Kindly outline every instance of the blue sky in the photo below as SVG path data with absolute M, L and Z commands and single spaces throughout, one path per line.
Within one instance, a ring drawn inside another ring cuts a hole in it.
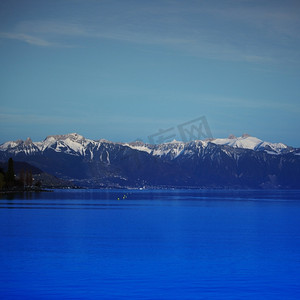
M 162 0 L 158 1 L 126 0 L 119 1 L 93 0 L 26 1 L 2 0 L 0 4 L 0 78 L 1 82 L 0 143 L 10 140 L 24 139 L 30 136 L 34 141 L 42 140 L 48 135 L 76 132 L 93 139 L 103 138 L 114 141 L 130 141 L 140 138 L 147 142 L 147 137 L 161 129 L 166 129 L 196 118 L 205 115 L 214 137 L 226 137 L 230 134 L 241 135 L 245 132 L 271 142 L 281 142 L 300 148 L 300 30 L 300 1 L 253 1 L 249 0 L 191 1 Z

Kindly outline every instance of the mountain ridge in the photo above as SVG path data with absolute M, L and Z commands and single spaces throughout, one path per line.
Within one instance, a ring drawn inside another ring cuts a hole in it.
M 270 143 L 248 135 L 223 139 L 197 140 L 185 143 L 178 141 L 160 144 L 146 144 L 141 142 L 125 143 L 115 143 L 101 139 L 97 140 L 88 139 L 76 133 L 62 135 L 52 135 L 47 137 L 41 142 L 34 142 L 30 139 L 7 142 L 0 146 L 0 160 L 4 160 L 10 157 L 30 163 L 44 171 L 65 180 L 71 180 L 77 185 L 93 187 L 141 187 L 145 186 L 160 187 L 217 187 L 240 188 L 300 188 L 300 149 L 291 147 L 281 143 Z
M 290 152 L 294 149 L 298 149 L 286 145 L 282 143 L 274 143 L 263 141 L 255 137 L 245 134 L 240 137 L 229 136 L 228 138 L 222 138 L 202 140 L 196 140 L 188 142 L 183 142 L 174 140 L 170 142 L 159 144 L 151 144 L 140 142 L 141 141 L 128 143 L 113 142 L 103 139 L 96 140 L 88 139 L 81 135 L 76 133 L 69 133 L 71 134 L 57 135 L 49 135 L 41 142 L 33 142 L 29 136 L 26 140 L 9 141 L 0 145 L 0 151 L 11 150 L 15 149 L 15 152 L 20 145 L 27 153 L 31 151 L 43 151 L 47 148 L 53 148 L 53 145 L 58 143 L 55 148 L 55 151 L 59 152 L 59 147 L 66 146 L 73 150 L 82 154 L 82 148 L 89 146 L 96 146 L 102 143 L 115 144 L 127 146 L 134 149 L 150 153 L 152 152 L 155 156 L 160 154 L 156 151 L 152 151 L 161 148 L 176 148 L 176 146 L 180 148 L 184 145 L 191 143 L 201 143 L 204 147 L 209 143 L 220 145 L 227 145 L 234 148 L 238 148 L 249 149 L 257 151 L 268 151 L 269 154 L 277 154 L 285 152 Z

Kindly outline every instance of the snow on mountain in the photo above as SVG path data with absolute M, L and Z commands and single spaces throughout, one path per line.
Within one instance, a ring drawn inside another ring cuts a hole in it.
M 185 143 L 178 141 L 160 144 L 145 144 L 141 142 L 127 143 L 115 143 L 104 140 L 91 140 L 75 133 L 70 134 L 48 136 L 43 142 L 34 142 L 29 138 L 24 141 L 20 140 L 8 142 L 0 145 L 0 160 L 6 161 L 11 157 L 17 161 L 22 161 L 30 163 L 48 173 L 63 179 L 72 180 L 79 185 L 97 187 L 135 187 L 146 186 L 214 187 L 265 188 L 275 187 L 282 188 L 299 188 L 300 168 L 300 148 L 292 148 L 280 143 L 269 143 L 248 135 L 237 137 L 232 136 L 226 139 L 196 140 Z
M 23 152 L 28 155 L 38 151 L 38 149 L 36 145 L 34 144 L 30 138 L 27 138 L 24 142 L 23 140 L 11 141 L 7 142 L 1 145 L 0 146 L 0 151 L 4 151 L 16 153 Z
M 52 149 L 57 152 L 64 152 L 69 154 L 86 156 L 86 152 L 90 145 L 95 145 L 96 143 L 95 141 L 87 139 L 82 136 L 75 133 L 70 133 L 72 134 L 61 135 L 57 135 L 49 136 L 43 141 L 44 142 L 36 143 L 40 150 L 40 151 L 44 151 L 47 149 Z
M 154 145 L 146 144 L 142 143 L 144 142 L 136 141 L 138 142 L 126 143 L 124 145 L 136 150 L 146 152 L 149 154 L 151 154 L 152 150 L 152 147 L 150 147 Z
M 6 142 L 1 145 L 0 146 L 1 151 L 7 151 L 11 149 L 13 149 L 19 146 L 23 141 L 22 140 L 19 140 L 15 141 L 10 141 Z
M 208 140 L 199 140 L 186 143 L 174 140 L 172 142 L 155 145 L 145 144 L 141 142 L 136 142 L 127 144 L 123 144 L 133 149 L 146 152 L 149 154 L 156 156 L 169 156 L 172 158 L 176 158 L 181 154 L 185 155 L 191 152 L 191 146 L 198 149 L 208 147 L 206 146 L 210 143 L 223 146 L 224 144 L 233 148 L 248 149 L 256 151 L 264 151 L 270 154 L 280 154 L 284 152 L 290 152 L 287 150 L 292 149 L 286 145 L 281 143 L 272 143 L 263 141 L 255 137 L 250 136 L 247 134 L 242 135 L 244 136 L 238 137 L 231 136 L 228 138 L 223 138 Z
M 185 144 L 182 142 L 172 141 L 172 142 L 156 145 L 151 154 L 155 156 L 161 156 L 159 157 L 166 156 L 170 156 L 171 159 L 173 159 L 177 157 L 181 154 L 184 149 Z
M 181 155 L 189 155 L 201 151 L 211 143 L 217 145 L 223 146 L 225 145 L 233 148 L 248 149 L 256 151 L 264 151 L 270 154 L 276 155 L 293 151 L 294 149 L 281 143 L 272 143 L 263 141 L 255 137 L 250 136 L 246 134 L 240 137 L 231 136 L 227 138 L 221 138 L 203 141 L 201 140 L 193 141 L 186 143 L 174 140 L 171 142 L 160 144 L 146 144 L 142 142 L 124 143 L 113 143 L 103 139 L 95 141 L 95 140 L 88 139 L 76 133 L 70 133 L 72 134 L 60 135 L 54 135 L 48 136 L 43 142 L 34 142 L 29 138 L 25 141 L 20 140 L 7 142 L 1 145 L 0 146 L 0 151 L 4 151 L 15 154 L 22 152 L 27 155 L 39 152 L 43 152 L 50 149 L 56 152 L 63 152 L 67 154 L 78 156 L 89 156 L 92 160 L 96 152 L 104 145 L 108 146 L 109 145 L 118 145 L 121 147 L 128 147 L 135 150 L 145 152 L 153 156 L 174 159 Z M 103 151 L 107 151 L 106 147 Z
M 6 151 L 15 153 L 22 152 L 28 155 L 38 152 L 43 152 L 47 149 L 51 149 L 57 152 L 65 152 L 71 154 L 85 155 L 86 148 L 90 144 L 95 144 L 95 142 L 91 140 L 86 139 L 82 136 L 75 133 L 72 134 L 48 136 L 43 142 L 34 142 L 29 138 L 24 141 L 20 140 L 7 142 L 1 145 L 0 146 L 0 151 Z
M 179 142 L 179 141 L 174 140 L 172 141 L 167 143 L 159 144 L 151 145 L 153 144 L 145 144 L 141 142 L 130 143 L 128 144 L 123 144 L 133 149 L 146 152 L 149 154 L 154 156 L 165 157 L 167 156 L 173 159 L 177 157 L 181 154 L 184 149 L 185 145 L 183 142 Z
M 230 136 L 229 138 L 221 139 L 214 139 L 210 142 L 219 145 L 227 145 L 231 147 L 236 148 L 250 149 L 256 151 L 265 151 L 270 154 L 279 154 L 283 152 L 284 150 L 288 149 L 288 146 L 284 144 L 280 143 L 275 143 L 265 142 L 255 137 L 250 136 L 247 134 L 242 135 L 244 136 L 238 137 Z

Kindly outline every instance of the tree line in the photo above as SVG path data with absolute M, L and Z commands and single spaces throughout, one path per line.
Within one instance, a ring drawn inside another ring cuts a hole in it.
M 14 167 L 14 162 L 12 158 L 9 158 L 8 163 L 7 169 L 6 173 L 1 167 L 0 170 L 0 190 L 23 189 L 29 189 L 33 187 L 40 188 L 41 186 L 41 182 L 39 181 L 34 184 L 34 181 L 32 175 L 32 171 L 30 170 L 23 170 L 22 168 L 18 176 L 15 174 Z

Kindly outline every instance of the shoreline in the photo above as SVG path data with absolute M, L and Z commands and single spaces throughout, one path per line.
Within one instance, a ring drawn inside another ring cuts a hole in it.
M 5 194 L 20 193 L 37 192 L 53 192 L 53 190 L 49 189 L 22 189 L 18 190 L 2 190 L 1 189 L 0 194 Z

